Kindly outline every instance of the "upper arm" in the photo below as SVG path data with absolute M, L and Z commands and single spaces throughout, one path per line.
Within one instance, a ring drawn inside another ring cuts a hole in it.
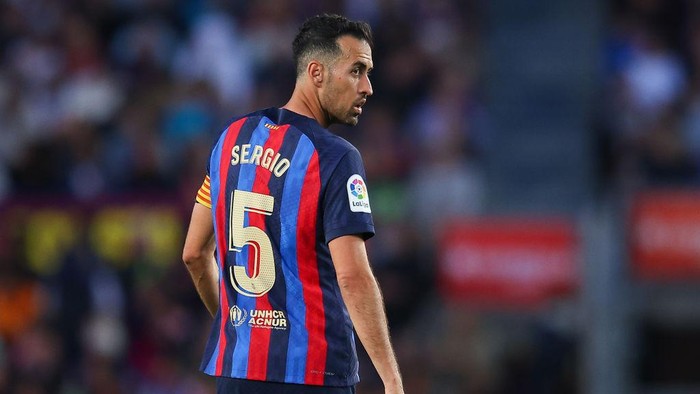
M 359 235 L 346 235 L 335 238 L 328 243 L 332 259 L 339 282 L 350 279 L 362 278 L 363 276 L 372 274 L 368 259 L 364 240 Z
M 206 253 L 213 252 L 214 246 L 214 234 L 212 214 L 210 209 L 200 203 L 195 203 L 185 241 L 183 253 L 183 259 L 187 261 L 192 258 L 196 258 Z
M 364 169 L 359 152 L 353 148 L 348 151 L 339 161 L 327 183 L 323 199 L 323 213 L 325 240 L 329 242 L 335 238 L 343 235 L 356 234 L 367 240 L 374 234 L 374 226 L 372 218 L 367 187 L 364 181 Z

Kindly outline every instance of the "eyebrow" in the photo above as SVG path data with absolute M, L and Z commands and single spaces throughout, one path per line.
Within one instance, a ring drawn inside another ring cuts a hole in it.
M 352 66 L 352 68 L 358 67 L 358 66 L 362 69 L 369 70 L 373 70 L 373 67 L 368 66 L 367 64 L 359 60 L 355 62 L 354 62 Z

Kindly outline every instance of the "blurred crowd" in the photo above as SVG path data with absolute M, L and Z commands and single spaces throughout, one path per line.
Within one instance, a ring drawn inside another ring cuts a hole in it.
M 369 244 L 371 257 L 384 292 L 395 343 L 410 393 L 570 392 L 576 383 L 571 342 L 541 325 L 516 337 L 465 308 L 440 305 L 433 280 L 439 224 L 448 218 L 481 214 L 485 208 L 484 154 L 489 132 L 481 79 L 483 2 L 450 0 L 253 0 L 4 0 L 0 2 L 0 206 L 27 199 L 55 200 L 92 204 L 106 197 L 144 195 L 166 196 L 187 212 L 205 172 L 210 147 L 228 118 L 260 108 L 284 105 L 295 83 L 290 44 L 300 23 L 309 15 L 330 11 L 369 21 L 375 32 L 373 92 L 358 127 L 334 126 L 332 130 L 354 143 L 363 154 L 378 234 Z M 29 241 L 16 229 L 23 218 L 4 216 L 0 222 L 0 393 L 213 393 L 212 382 L 197 370 L 211 322 L 179 260 L 155 265 L 141 249 L 130 250 L 132 263 L 124 267 L 97 254 L 88 234 L 79 230 L 73 247 L 62 255 L 50 275 L 32 270 L 25 256 Z M 601 86 L 602 106 L 594 118 L 599 150 L 596 158 L 604 190 L 630 191 L 649 185 L 700 183 L 700 31 L 694 2 L 650 0 L 612 1 L 602 49 L 605 65 Z M 360 393 L 383 392 L 367 358 L 362 358 Z
M 605 78 L 598 122 L 602 179 L 607 187 L 625 194 L 649 187 L 687 186 L 700 185 L 700 24 L 700 4 L 690 1 L 616 0 L 610 2 L 605 47 Z

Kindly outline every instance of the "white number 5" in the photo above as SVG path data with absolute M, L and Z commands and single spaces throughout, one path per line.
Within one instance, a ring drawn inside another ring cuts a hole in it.
M 229 250 L 237 252 L 241 252 L 244 246 L 249 245 L 249 253 L 253 253 L 253 263 L 252 272 L 248 273 L 245 266 L 231 266 L 229 272 L 231 284 L 238 293 L 253 297 L 259 297 L 270 291 L 274 284 L 276 275 L 275 270 L 274 256 L 271 242 L 267 234 L 259 228 L 251 226 L 244 227 L 245 212 L 268 215 L 272 213 L 274 205 L 274 197 L 262 194 L 239 190 L 235 190 L 232 194 L 230 214 L 230 225 Z

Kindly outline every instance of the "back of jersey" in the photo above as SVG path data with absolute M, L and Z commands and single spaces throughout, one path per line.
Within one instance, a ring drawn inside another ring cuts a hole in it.
M 369 210 L 352 212 L 344 183 L 353 176 L 361 178 L 365 173 L 358 152 L 347 142 L 332 135 L 312 120 L 281 109 L 269 109 L 248 115 L 232 123 L 222 134 L 213 151 L 209 165 L 210 194 L 220 275 L 220 307 L 201 367 L 210 375 L 281 382 L 341 386 L 356 384 L 359 379 L 351 324 L 341 298 L 327 245 L 330 238 L 347 233 L 373 234 L 373 226 Z M 330 184 L 334 191 L 325 196 Z M 337 171 L 341 177 L 334 182 Z

